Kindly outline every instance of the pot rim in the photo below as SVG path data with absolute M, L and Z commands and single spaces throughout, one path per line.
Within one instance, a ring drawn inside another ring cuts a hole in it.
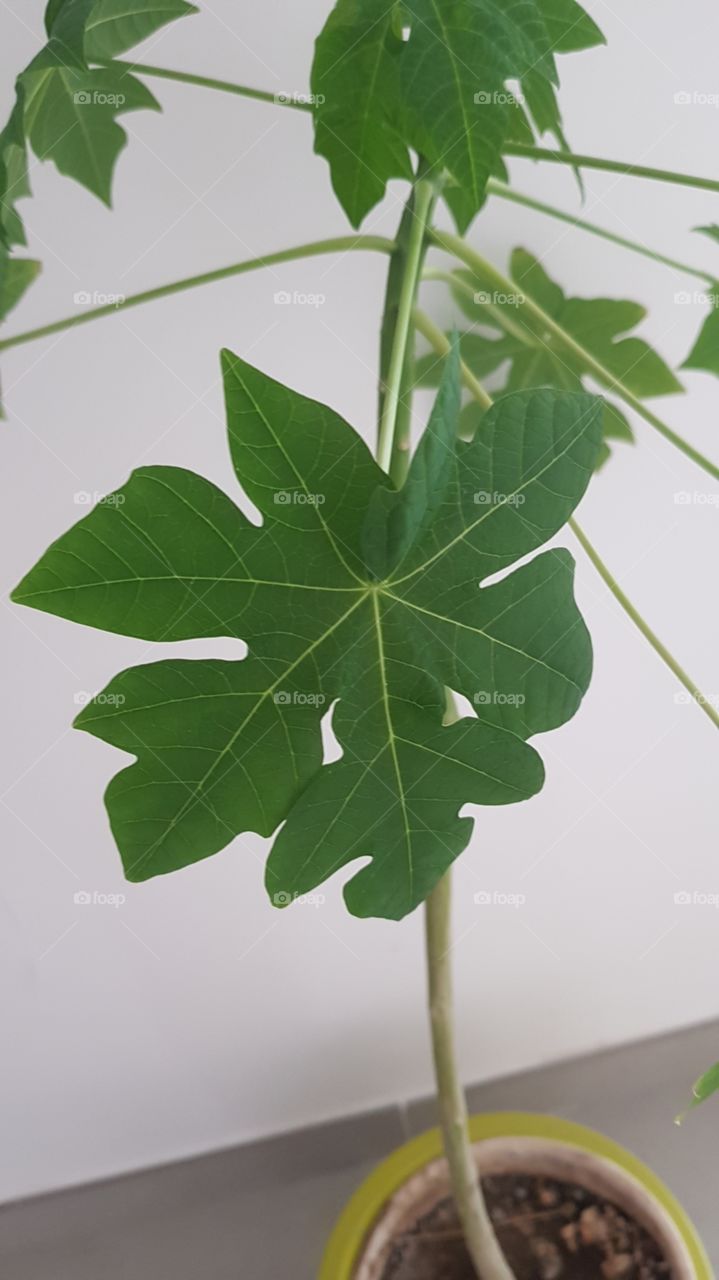
M 499 1112 L 472 1116 L 469 1121 L 470 1139 L 476 1143 L 488 1138 L 533 1137 L 553 1141 L 608 1160 L 636 1179 L 665 1212 L 676 1229 L 692 1263 L 696 1280 L 714 1280 L 711 1265 L 696 1229 L 678 1200 L 650 1168 L 620 1145 L 587 1127 L 552 1116 L 520 1112 Z M 427 1164 L 443 1154 L 440 1129 L 433 1129 L 402 1145 L 372 1171 L 347 1203 L 330 1237 L 320 1268 L 318 1280 L 351 1280 L 365 1239 L 386 1203 L 400 1187 Z

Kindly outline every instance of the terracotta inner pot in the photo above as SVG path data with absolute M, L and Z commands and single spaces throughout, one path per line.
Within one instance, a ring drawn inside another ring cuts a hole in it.
M 473 1147 L 484 1175 L 531 1175 L 548 1177 L 578 1186 L 615 1204 L 636 1221 L 658 1242 L 671 1268 L 671 1280 L 695 1280 L 696 1272 L 684 1241 L 667 1212 L 636 1178 L 609 1160 L 565 1143 L 534 1137 L 487 1138 Z M 439 1202 L 451 1194 L 445 1158 L 436 1158 L 407 1180 L 389 1200 L 367 1236 L 352 1280 L 380 1280 L 393 1242 L 408 1231 Z

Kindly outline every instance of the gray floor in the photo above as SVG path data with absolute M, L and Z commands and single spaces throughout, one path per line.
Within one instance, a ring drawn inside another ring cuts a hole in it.
M 397 1108 L 83 1188 L 8 1206 L 0 1211 L 0 1277 L 9 1280 L 313 1280 L 325 1238 L 344 1201 L 371 1167 L 397 1144 L 434 1123 L 431 1103 L 416 1103 L 401 1111 Z M 479 1086 L 469 1091 L 472 1110 L 519 1109 L 549 1112 L 589 1124 L 630 1147 L 668 1181 L 698 1225 L 715 1265 L 719 1258 L 719 1214 L 717 1210 L 717 1176 L 719 1172 L 719 1105 L 710 1104 L 679 1129 L 671 1119 L 687 1097 L 688 1083 L 719 1056 L 719 1024 L 713 1024 Z

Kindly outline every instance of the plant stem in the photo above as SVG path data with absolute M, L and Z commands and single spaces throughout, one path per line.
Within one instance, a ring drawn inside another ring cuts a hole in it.
M 503 150 L 504 155 L 522 157 L 580 168 L 620 173 L 625 176 L 631 176 L 701 189 L 715 192 L 719 191 L 719 181 L 699 176 L 618 161 L 560 150 L 547 149 L 525 144 L 512 143 L 505 146 Z
M 97 306 L 40 327 L 10 336 L 0 341 L 0 351 L 39 339 L 111 315 L 115 315 L 118 311 L 160 299 L 180 292 L 266 267 L 270 267 L 305 258 L 340 252 L 364 250 L 392 253 L 394 241 L 375 236 L 348 235 L 309 243 L 247 260 L 201 274 L 188 277 L 126 297 L 122 303 Z
M 648 642 L 655 652 L 676 677 L 715 726 L 719 728 L 719 713 L 655 633 L 619 585 L 577 521 L 572 517 L 569 521 L 570 527 L 593 565 L 606 585 L 625 613 Z M 449 344 L 444 334 L 431 322 L 420 329 L 441 358 L 449 352 Z M 481 394 L 475 397 L 484 409 L 492 405 L 492 399 L 474 376 L 470 373 L 465 364 L 461 362 L 465 385 L 469 385 L 466 375 L 470 375 L 479 388 Z
M 419 178 L 415 185 L 415 202 L 406 253 L 405 266 L 399 297 L 398 307 L 378 435 L 377 461 L 382 469 L 389 472 L 394 447 L 397 418 L 403 374 L 412 324 L 412 315 L 421 269 L 427 231 L 435 196 L 434 184 L 428 178 Z
M 470 1255 L 481 1280 L 514 1280 L 495 1237 L 476 1169 L 468 1129 L 466 1107 L 454 1050 L 451 980 L 449 960 L 450 914 L 450 873 L 446 874 L 426 901 L 426 941 L 431 1029 L 439 1105 L 452 1189 Z M 406 476 L 409 458 L 408 427 L 411 415 L 413 351 L 412 344 L 415 324 L 425 318 L 413 311 L 437 189 L 420 172 L 411 197 L 405 208 L 397 237 L 397 245 L 390 267 L 383 319 L 380 364 L 380 423 L 377 453 L 379 462 L 400 487 Z M 456 715 L 452 694 L 447 690 L 447 722 Z M 446 344 L 443 334 L 432 325 L 432 331 Z
M 710 273 L 667 256 L 637 242 L 610 231 L 591 221 L 576 216 L 556 207 L 524 194 L 496 179 L 490 179 L 487 185 L 488 192 L 502 199 L 521 205 L 578 228 L 682 273 L 713 284 L 715 276 Z
M 476 1165 L 467 1135 L 468 1117 L 465 1096 L 460 1083 L 454 1040 L 451 965 L 451 873 L 447 872 L 426 900 L 426 946 L 431 1033 L 442 1128 L 452 1188 L 470 1257 L 481 1280 L 513 1280 L 513 1276 L 496 1238 L 479 1182 Z
M 257 89 L 232 82 L 137 62 L 128 62 L 118 59 L 105 59 L 93 58 L 92 62 L 103 67 L 113 66 L 123 69 L 130 73 L 144 75 L 215 90 L 306 112 L 312 112 L 312 104 L 307 98 L 281 93 L 275 94 L 269 91 Z
M 597 551 L 575 519 L 570 517 L 569 525 L 586 554 L 609 589 L 622 608 L 654 650 L 716 727 L 719 727 L 719 713 L 662 642 L 626 595 L 609 570 Z
M 450 344 L 446 336 L 423 311 L 415 308 L 414 313 L 414 326 L 427 340 L 441 358 L 450 352 Z M 461 361 L 461 368 L 462 383 L 478 402 L 485 408 L 491 407 L 492 399 L 465 363 Z
M 578 342 L 528 295 L 523 295 L 522 310 L 540 323 L 546 333 L 555 338 L 565 350 L 581 361 L 586 370 L 602 384 L 612 389 L 639 415 L 667 440 L 715 479 L 719 479 L 719 468 L 674 431 L 650 410 L 609 370 Z M 499 291 L 521 294 L 521 287 L 500 272 L 458 236 L 434 230 L 431 234 L 434 244 L 461 260 L 484 279 L 493 281 Z M 535 346 L 538 335 L 532 334 L 532 339 Z

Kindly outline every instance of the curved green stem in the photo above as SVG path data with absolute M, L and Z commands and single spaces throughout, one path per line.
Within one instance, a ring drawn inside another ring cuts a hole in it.
M 575 519 L 570 517 L 569 524 L 574 534 L 596 570 L 624 611 L 660 658 L 671 671 L 715 726 L 719 728 L 719 713 L 662 642 L 627 596 L 609 570 L 597 551 Z
M 573 516 L 569 521 L 569 525 L 593 565 L 608 588 L 623 610 L 658 655 L 716 727 L 719 727 L 719 713 L 655 633 L 616 581 L 597 551 Z M 430 322 L 422 327 L 417 324 L 440 357 L 446 357 L 450 347 L 445 335 Z M 479 388 L 479 394 L 473 393 L 483 408 L 487 409 L 493 403 L 492 398 L 461 360 L 462 377 L 467 387 L 472 390 L 471 382 Z
M 615 391 L 621 399 L 675 447 L 715 479 L 719 479 L 719 468 L 674 431 L 647 407 L 609 370 L 578 342 L 528 295 L 523 295 L 522 310 L 539 322 L 546 333 L 556 338 L 563 348 L 581 361 L 587 372 L 592 374 L 601 384 Z M 462 261 L 485 280 L 493 281 L 499 292 L 522 293 L 520 286 L 499 271 L 458 236 L 434 230 L 430 234 L 434 244 Z M 532 340 L 536 345 L 537 335 L 532 334 Z
M 187 290 L 257 270 L 301 259 L 335 253 L 363 250 L 391 253 L 395 242 L 381 237 L 349 235 L 309 243 L 236 263 L 204 273 L 184 278 L 159 287 L 128 296 L 122 302 L 97 306 L 40 327 L 10 336 L 0 341 L 0 351 L 39 339 L 111 315 L 116 315 L 118 311 L 153 301 Z
M 237 83 L 137 62 L 129 62 L 117 59 L 106 59 L 92 58 L 92 62 L 102 67 L 114 66 L 129 72 L 215 90 L 303 111 L 312 111 L 312 105 L 308 95 L 300 97 L 283 93 L 274 93 L 242 85 Z
M 415 200 L 397 311 L 397 315 L 387 376 L 387 384 L 384 392 L 378 438 L 377 460 L 380 467 L 389 473 L 395 444 L 395 435 L 400 395 L 412 323 L 412 315 L 420 274 L 429 222 L 435 198 L 435 187 L 429 179 L 421 178 L 415 183 Z
M 544 214 L 622 247 L 681 273 L 695 277 L 705 282 L 714 284 L 715 276 L 699 268 L 687 264 L 656 251 L 643 244 L 610 231 L 591 221 L 576 216 L 547 203 L 535 199 L 496 179 L 490 179 L 487 185 L 488 192 L 500 198 Z
M 580 168 L 618 173 L 624 176 L 630 176 L 717 192 L 719 192 L 719 181 L 694 175 L 624 162 L 561 150 L 546 149 L 525 144 L 511 143 L 504 147 L 504 155 L 527 158 Z
M 460 1082 L 454 1038 L 451 966 L 451 873 L 447 872 L 427 898 L 425 908 L 427 966 L 431 1033 L 442 1128 L 453 1190 L 467 1248 L 480 1280 L 513 1280 L 513 1275 L 497 1241 L 481 1188 L 470 1142 L 467 1137 L 468 1117 L 465 1096 Z

